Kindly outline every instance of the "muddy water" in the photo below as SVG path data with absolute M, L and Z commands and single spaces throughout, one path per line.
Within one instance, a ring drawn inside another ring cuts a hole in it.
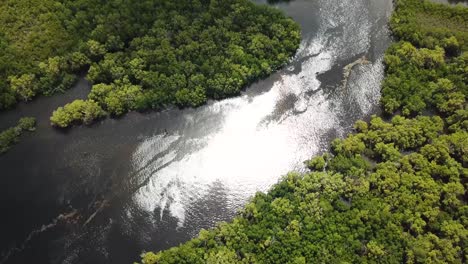
M 217 102 L 195 109 L 180 110 L 174 109 L 158 113 L 131 113 L 119 120 L 105 120 L 90 127 L 79 127 L 66 131 L 53 130 L 48 124 L 48 117 L 53 109 L 76 97 L 84 97 L 90 86 L 83 80 L 70 92 L 58 97 L 41 98 L 30 104 L 20 106 L 19 110 L 0 114 L 1 127 L 12 125 L 19 116 L 28 115 L 38 117 L 38 132 L 24 137 L 20 143 L 0 158 L 3 183 L 0 187 L 1 213 L 0 263 L 132 263 L 142 250 L 161 250 L 176 245 L 196 235 L 201 228 L 209 228 L 219 221 L 231 219 L 239 208 L 257 191 L 265 191 L 290 170 L 303 171 L 303 161 L 313 155 L 325 151 L 332 138 L 345 135 L 357 119 L 366 118 L 378 111 L 379 89 L 383 74 L 382 55 L 390 41 L 389 32 L 386 25 L 392 9 L 391 0 L 296 0 L 275 5 L 301 24 L 303 39 L 298 53 L 285 68 L 250 87 L 239 97 Z

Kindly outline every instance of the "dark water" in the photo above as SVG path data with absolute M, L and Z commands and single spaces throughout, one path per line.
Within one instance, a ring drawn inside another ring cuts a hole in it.
M 303 171 L 303 161 L 313 155 L 324 151 L 332 138 L 346 135 L 355 120 L 368 117 L 378 111 L 379 89 L 383 76 L 382 55 L 390 40 L 386 24 L 392 8 L 391 0 L 298 0 L 276 5 L 301 24 L 303 39 L 300 49 L 289 65 L 277 73 L 251 86 L 242 96 L 206 105 L 197 109 L 178 110 L 174 109 L 159 113 L 131 113 L 119 120 L 105 120 L 90 127 L 77 127 L 67 131 L 59 131 L 49 127 L 48 118 L 52 110 L 74 98 L 85 97 L 90 87 L 84 80 L 64 95 L 50 98 L 40 98 L 13 111 L 0 114 L 1 128 L 13 125 L 20 116 L 34 116 L 38 118 L 38 129 L 36 133 L 26 135 L 21 142 L 0 158 L 1 179 L 0 263 L 133 263 L 142 250 L 162 250 L 186 241 L 197 234 L 201 228 L 210 228 L 218 221 L 231 219 L 239 208 L 257 191 L 265 191 L 285 173 L 292 170 Z M 349 72 L 349 77 L 344 79 L 344 67 L 357 61 Z

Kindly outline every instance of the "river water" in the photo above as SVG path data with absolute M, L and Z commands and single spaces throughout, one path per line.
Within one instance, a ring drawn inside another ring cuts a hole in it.
M 49 98 L 39 98 L 32 103 L 19 105 L 14 111 L 0 113 L 0 129 L 13 125 L 20 116 L 35 116 L 38 120 L 38 130 L 33 134 L 27 134 L 7 153 L 0 157 L 1 178 L 0 263 L 132 263 L 143 250 L 163 250 L 194 237 L 203 228 L 209 228 L 219 221 L 229 221 L 256 191 L 266 191 L 287 172 L 304 170 L 303 161 L 315 154 L 325 151 L 331 139 L 346 135 L 355 121 L 377 113 L 383 72 L 382 57 L 390 39 L 387 23 L 392 7 L 392 0 L 297 0 L 275 4 L 302 25 L 303 40 L 297 54 L 285 68 L 250 87 L 239 97 L 211 103 L 196 109 L 173 109 L 158 113 L 131 113 L 118 120 L 108 119 L 89 127 L 77 127 L 63 132 L 49 127 L 48 118 L 53 109 L 75 98 L 85 98 L 90 85 L 83 79 L 72 89 L 65 94 Z M 267 1 L 256 1 L 263 5 Z

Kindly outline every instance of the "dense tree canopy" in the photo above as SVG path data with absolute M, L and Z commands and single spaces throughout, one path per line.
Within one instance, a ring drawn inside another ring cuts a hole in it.
M 391 114 L 399 110 L 404 116 L 413 116 L 421 113 L 426 109 L 437 110 L 445 116 L 465 112 L 464 104 L 468 89 L 468 77 L 467 73 L 468 61 L 468 8 L 460 6 L 450 7 L 425 1 L 400 1 L 398 12 L 391 18 L 391 27 L 394 33 L 401 41 L 393 45 L 388 51 L 385 57 L 387 68 L 387 77 L 383 85 L 383 92 L 382 105 L 386 113 Z
M 59 65 L 55 56 L 66 54 L 75 43 L 74 37 L 71 32 L 67 30 L 63 23 L 68 11 L 60 2 L 53 0 L 4 0 L 0 6 L 0 110 L 12 107 L 19 100 L 27 101 L 39 94 L 51 94 L 57 91 L 66 89 L 70 86 L 74 79 L 73 75 L 67 74 L 65 69 L 58 69 L 63 63 Z
M 279 11 L 265 5 L 257 5 L 247 0 L 186 0 L 182 1 L 160 0 L 99 1 L 83 0 L 6 0 L 0 9 L 0 60 L 0 109 L 11 107 L 18 100 L 28 101 L 38 94 L 52 94 L 66 89 L 72 85 L 78 73 L 87 72 L 87 77 L 93 84 L 89 99 L 95 101 L 101 109 L 113 115 L 120 115 L 132 110 L 161 109 L 172 104 L 182 107 L 203 105 L 208 99 L 220 99 L 238 94 L 243 87 L 279 68 L 294 54 L 300 44 L 300 31 L 298 25 Z M 71 125 L 56 115 L 51 121 L 58 126 Z
M 382 106 L 387 114 L 385 118 L 373 116 L 370 122 L 358 121 L 355 125 L 355 133 L 332 142 L 330 152 L 306 162 L 311 171 L 303 175 L 292 173 L 287 175 L 266 194 L 258 193 L 231 223 L 220 223 L 214 230 L 200 232 L 199 236 L 184 244 L 156 254 L 151 252 L 142 255 L 142 263 L 359 263 L 466 263 L 468 259 L 468 207 L 467 203 L 468 171 L 466 167 L 468 160 L 468 120 L 466 99 L 467 57 L 465 41 L 467 37 L 467 8 L 451 7 L 418 0 L 397 0 L 391 26 L 399 40 L 385 53 L 386 75 L 382 91 Z M 456 23 L 456 28 L 443 28 Z

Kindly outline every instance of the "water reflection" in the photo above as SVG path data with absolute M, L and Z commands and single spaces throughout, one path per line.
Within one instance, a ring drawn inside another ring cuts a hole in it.
M 206 105 L 196 109 L 176 110 L 145 114 L 131 113 L 119 120 L 108 119 L 90 128 L 77 127 L 64 134 L 51 129 L 48 125 L 49 110 L 70 100 L 65 94 L 63 99 L 46 98 L 46 108 L 37 101 L 23 113 L 39 115 L 39 128 L 36 134 L 24 140 L 0 159 L 0 165 L 7 176 L 1 190 L 2 206 L 2 248 L 9 249 L 22 244 L 30 233 L 54 221 L 58 215 L 78 210 L 79 223 L 55 228 L 34 236 L 23 251 L 15 253 L 8 263 L 132 263 L 143 249 L 161 250 L 176 245 L 194 236 L 202 228 L 212 227 L 217 221 L 230 219 L 253 193 L 266 190 L 288 171 L 303 169 L 303 161 L 318 152 L 325 150 L 332 138 L 346 134 L 356 119 L 367 117 L 378 110 L 380 82 L 383 76 L 382 55 L 390 40 L 386 24 L 391 11 L 391 0 L 296 0 L 276 4 L 302 25 L 303 40 L 299 51 L 288 67 L 255 84 L 239 97 Z M 343 68 L 364 57 L 371 63 L 359 63 L 352 67 L 345 87 L 343 83 Z M 78 96 L 86 95 L 88 87 L 79 91 Z M 4 120 L 14 119 L 7 116 Z
M 382 52 L 388 41 L 385 24 L 388 13 L 388 1 L 315 1 L 295 1 L 293 6 L 287 5 L 283 7 L 287 11 L 292 8 L 294 12 L 307 12 L 318 21 L 320 25 L 309 25 L 315 32 L 307 32 L 296 57 L 288 68 L 267 80 L 273 83 L 271 89 L 259 94 L 245 94 L 240 97 L 211 104 L 196 115 L 216 115 L 217 129 L 207 130 L 205 134 L 195 135 L 190 131 L 201 129 L 208 125 L 205 121 L 213 122 L 210 118 L 197 120 L 197 117 L 187 114 L 182 122 L 190 124 L 186 129 L 171 131 L 166 135 L 157 135 L 142 142 L 132 157 L 136 181 L 143 184 L 132 198 L 141 210 L 151 213 L 156 212 L 153 221 L 162 221 L 165 212 L 176 219 L 179 229 L 188 221 L 197 221 L 197 219 L 187 219 L 187 213 L 196 218 L 197 212 L 191 212 L 194 203 L 199 203 L 201 198 L 213 193 L 214 182 L 223 190 L 220 194 L 227 199 L 225 211 L 233 212 L 257 191 L 265 191 L 278 180 L 278 176 L 292 170 L 302 170 L 304 160 L 316 153 L 324 150 L 326 138 L 343 135 L 353 121 L 372 112 L 379 99 L 379 84 L 383 75 Z M 347 87 L 341 87 L 341 75 L 344 66 L 364 54 L 372 60 L 371 64 L 356 65 L 349 78 Z M 325 72 L 332 72 L 329 78 Z

